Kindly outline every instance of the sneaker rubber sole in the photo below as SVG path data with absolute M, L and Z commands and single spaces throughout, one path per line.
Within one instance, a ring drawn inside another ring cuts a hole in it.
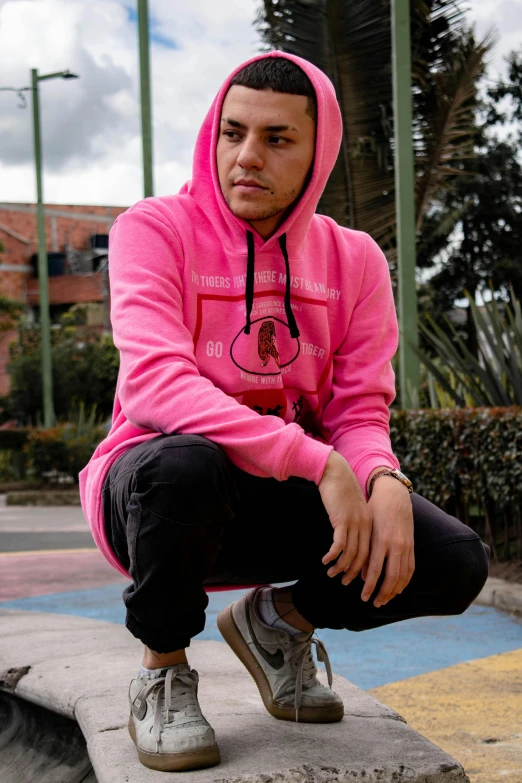
M 208 748 L 195 750 L 190 752 L 176 753 L 153 753 L 141 750 L 137 743 L 135 728 L 132 716 L 129 719 L 128 729 L 131 737 L 135 745 L 140 762 L 148 768 L 161 771 L 182 771 L 194 769 L 200 769 L 217 765 L 220 761 L 220 752 L 217 744 Z
M 231 605 L 222 610 L 218 616 L 217 621 L 218 629 L 229 646 L 246 668 L 254 680 L 256 684 L 265 707 L 274 718 L 296 722 L 296 709 L 292 706 L 285 706 L 279 705 L 273 701 L 271 688 L 265 673 L 242 635 L 234 620 Z M 341 721 L 344 716 L 344 705 L 338 706 L 314 707 L 300 707 L 297 717 L 298 722 L 319 723 L 328 723 Z

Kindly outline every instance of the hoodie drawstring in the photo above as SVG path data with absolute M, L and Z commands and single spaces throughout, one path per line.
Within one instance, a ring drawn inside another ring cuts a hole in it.
M 286 275 L 285 304 L 285 311 L 287 316 L 291 337 L 295 338 L 299 337 L 300 333 L 291 307 L 290 278 L 290 272 L 289 261 L 286 243 L 286 234 L 282 234 L 279 238 L 279 244 L 285 261 Z
M 245 298 L 246 302 L 246 317 L 245 334 L 250 334 L 251 322 L 251 314 L 253 306 L 254 294 L 254 283 L 255 249 L 254 236 L 252 232 L 247 231 L 247 246 L 248 252 L 247 263 L 246 286 Z M 300 334 L 295 317 L 291 308 L 290 277 L 290 272 L 289 261 L 286 243 L 286 234 L 282 234 L 279 238 L 279 243 L 285 262 L 286 277 L 285 300 L 285 312 L 287 317 L 290 330 L 290 334 L 292 338 L 298 338 Z
M 255 249 L 253 232 L 247 231 L 247 244 L 248 252 L 245 296 L 246 302 L 246 317 L 245 334 L 250 334 L 251 322 L 251 312 L 253 307 L 254 291 L 254 279 Z

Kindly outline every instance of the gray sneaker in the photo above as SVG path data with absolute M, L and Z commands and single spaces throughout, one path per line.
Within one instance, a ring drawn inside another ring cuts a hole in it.
M 216 765 L 221 760 L 213 729 L 202 714 L 197 697 L 199 675 L 185 663 L 176 666 L 157 670 L 151 675 L 132 680 L 129 689 L 129 697 L 131 712 L 129 720 L 129 732 L 136 746 L 139 759 L 148 768 L 166 771 L 196 769 Z
M 279 719 L 318 723 L 336 722 L 342 720 L 344 713 L 344 706 L 340 697 L 331 689 L 332 681 L 331 667 L 324 644 L 311 633 L 301 633 L 293 637 L 283 631 L 267 626 L 261 619 L 257 608 L 260 588 L 256 588 L 220 612 L 217 622 L 218 627 L 225 640 L 241 661 L 255 680 L 264 704 L 270 714 Z M 329 688 L 324 687 L 317 679 L 317 671 L 312 652 L 312 644 L 316 644 L 318 660 L 325 662 Z

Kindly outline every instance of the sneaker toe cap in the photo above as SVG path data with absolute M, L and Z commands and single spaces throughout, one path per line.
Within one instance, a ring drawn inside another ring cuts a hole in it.
M 302 691 L 301 702 L 301 708 L 342 707 L 343 703 L 342 699 L 332 690 L 323 686 L 319 683 L 313 684 L 313 686 Z M 295 692 L 294 689 L 286 696 L 277 700 L 278 703 L 285 706 L 294 705 L 295 697 Z
M 170 754 L 183 753 L 200 750 L 212 747 L 216 744 L 216 739 L 214 731 L 210 726 L 194 726 L 182 728 L 169 725 L 162 727 L 160 743 L 158 748 L 151 731 L 142 732 L 138 737 L 138 744 L 141 750 L 152 753 Z
M 342 699 L 332 690 L 321 685 L 317 684 L 311 688 L 303 691 L 301 700 L 302 706 L 312 707 L 313 706 L 319 707 L 324 706 L 339 706 L 343 705 Z

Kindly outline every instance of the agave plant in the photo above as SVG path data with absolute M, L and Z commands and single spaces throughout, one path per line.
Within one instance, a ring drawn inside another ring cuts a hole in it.
M 267 47 L 279 49 L 304 57 L 325 71 L 334 83 L 342 113 L 344 129 L 342 148 L 318 209 L 344 225 L 368 232 L 382 247 L 390 261 L 394 260 L 396 248 L 392 74 L 391 69 L 391 0 L 263 0 L 258 15 L 257 26 Z M 478 80 L 483 72 L 485 59 L 494 42 L 492 33 L 478 43 L 465 24 L 465 11 L 460 0 L 411 0 L 413 130 L 416 183 L 416 225 L 418 236 L 440 231 L 440 226 L 433 227 L 428 219 L 430 208 L 438 193 L 449 187 L 453 177 L 463 174 L 462 161 L 473 155 Z M 443 235 L 448 237 L 460 217 L 456 214 L 445 219 Z
M 435 353 L 434 359 L 414 345 L 410 344 L 431 377 L 431 388 L 437 396 L 437 387 L 443 392 L 459 407 L 478 406 L 522 406 L 522 313 L 520 304 L 511 288 L 512 306 L 495 298 L 491 283 L 491 300 L 479 308 L 469 293 L 465 291 L 479 339 L 478 356 L 471 353 L 449 319 L 445 318 L 445 330 L 429 316 L 419 319 L 420 330 Z M 438 400 L 445 399 L 443 394 L 438 394 Z
M 431 409 L 444 409 L 461 407 L 457 403 L 457 399 L 463 399 L 465 408 L 477 406 L 475 398 L 465 389 L 459 383 L 456 378 L 455 374 L 437 359 L 435 359 L 435 363 L 445 376 L 447 381 L 452 389 L 452 394 L 448 393 L 426 368 L 422 364 L 422 368 L 426 374 L 426 379 Z

